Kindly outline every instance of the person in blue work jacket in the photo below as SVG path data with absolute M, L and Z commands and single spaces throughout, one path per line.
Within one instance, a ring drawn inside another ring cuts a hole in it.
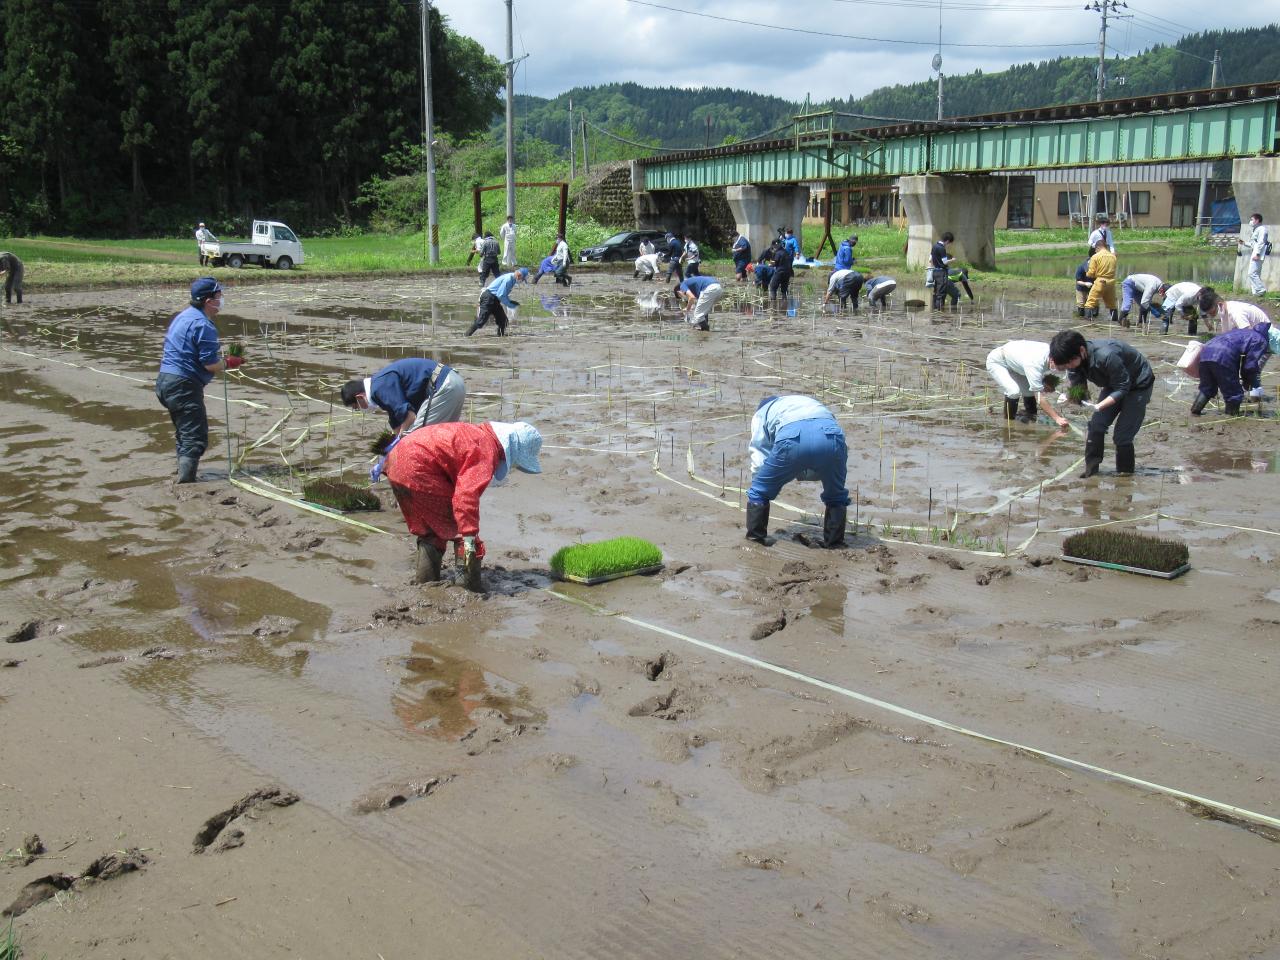
M 190 305 L 174 317 L 169 326 L 164 340 L 162 359 L 155 387 L 156 398 L 169 412 L 175 428 L 177 457 L 176 483 L 194 483 L 199 461 L 208 446 L 208 422 L 204 402 L 204 387 L 218 374 L 241 365 L 242 357 L 222 355 L 218 333 L 213 321 L 223 307 L 223 289 L 212 276 L 194 280 L 190 288 Z
M 735 233 L 731 249 L 735 269 L 736 279 L 741 282 L 747 280 L 747 267 L 752 259 L 751 245 L 747 237 L 740 233 Z
M 863 287 L 863 292 L 866 296 L 869 304 L 873 308 L 884 310 L 888 308 L 888 299 L 897 287 L 897 279 L 884 275 L 878 276 L 868 276 Z
M 829 410 L 814 398 L 802 395 L 763 398 L 752 420 L 749 450 L 753 480 L 748 492 L 746 538 L 767 546 L 775 542 L 768 534 L 770 505 L 785 484 L 795 479 L 820 479 L 823 485 L 822 500 L 825 505 L 823 525 L 823 546 L 843 547 L 849 495 L 846 487 L 847 449 L 844 433 Z
M 666 250 L 668 262 L 666 281 L 670 283 L 673 273 L 681 283 L 685 278 L 682 262 L 684 247 L 683 241 L 673 233 L 668 232 L 666 236 Z
M 834 259 L 833 267 L 835 271 L 852 269 L 856 259 L 852 251 L 858 240 L 857 235 L 852 235 L 840 243 Z
M 674 292 L 684 301 L 682 308 L 687 322 L 700 330 L 709 331 L 709 318 L 716 303 L 724 296 L 726 291 L 716 278 L 699 274 L 688 278 L 674 287 Z
M 784 231 L 783 241 L 783 245 L 791 254 L 793 258 L 797 258 L 802 257 L 800 243 L 798 239 L 794 234 L 793 229 L 789 227 Z
M 480 295 L 476 317 L 466 335 L 469 337 L 484 326 L 491 316 L 495 321 L 498 329 L 497 336 L 505 336 L 508 320 L 504 307 L 514 310 L 518 308 L 518 302 L 510 299 L 510 292 L 517 282 L 525 282 L 528 277 L 528 268 L 520 267 L 514 271 L 501 275 L 487 286 Z
M 365 410 L 375 407 L 387 413 L 392 431 L 398 436 L 426 425 L 460 421 L 466 394 L 465 384 L 459 374 L 448 365 L 430 359 L 406 358 L 392 362 L 368 378 L 350 380 L 341 388 L 341 398 L 345 408 Z
M 1191 408 L 1192 415 L 1201 416 L 1206 405 L 1221 391 L 1227 416 L 1239 415 L 1246 388 L 1259 388 L 1262 369 L 1270 354 L 1270 323 L 1265 322 L 1255 327 L 1233 329 L 1208 341 L 1199 353 L 1199 390 Z

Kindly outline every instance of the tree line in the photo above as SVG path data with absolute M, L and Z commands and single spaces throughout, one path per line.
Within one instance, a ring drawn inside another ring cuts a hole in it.
M 359 220 L 353 204 L 364 181 L 382 169 L 386 154 L 422 139 L 420 7 L 410 0 L 291 0 L 287 3 L 240 3 L 233 0 L 0 0 L 0 235 L 48 230 L 76 233 L 164 233 L 197 220 L 242 221 L 265 214 L 305 227 Z M 497 95 L 504 81 L 501 66 L 474 41 L 451 30 L 433 8 L 430 29 L 433 86 L 436 130 L 460 139 L 484 131 L 501 105 Z

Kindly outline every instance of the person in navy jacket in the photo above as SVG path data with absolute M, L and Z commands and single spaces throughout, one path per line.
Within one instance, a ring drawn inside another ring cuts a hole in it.
M 347 408 L 365 410 L 375 407 L 387 413 L 391 430 L 399 435 L 429 424 L 460 421 L 466 394 L 465 384 L 459 374 L 448 365 L 430 359 L 406 358 L 393 362 L 367 378 L 349 380 L 341 389 L 342 402 Z

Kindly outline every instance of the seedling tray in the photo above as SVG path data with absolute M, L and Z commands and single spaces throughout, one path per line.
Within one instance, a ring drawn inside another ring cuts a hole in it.
M 587 585 L 594 585 L 622 578 L 638 575 L 647 575 L 659 572 L 664 564 L 659 564 L 610 573 L 588 578 L 566 573 L 554 574 L 557 578 L 566 581 Z
M 1167 572 L 1088 559 L 1062 555 L 1060 559 L 1068 562 L 1158 578 L 1168 580 L 1176 578 L 1192 569 L 1189 563 Z

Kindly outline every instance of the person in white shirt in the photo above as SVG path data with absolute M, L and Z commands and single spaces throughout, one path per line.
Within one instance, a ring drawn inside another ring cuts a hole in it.
M 651 281 L 656 278 L 659 268 L 660 254 L 651 250 L 645 254 L 642 244 L 641 254 L 635 261 L 635 267 L 633 277 Z M 648 245 L 652 248 L 652 244 Z
M 829 304 L 834 297 L 838 296 L 841 309 L 844 309 L 851 298 L 854 311 L 859 310 L 859 295 L 865 280 L 864 275 L 856 270 L 846 269 L 834 270 L 829 279 L 828 287 L 823 300 L 823 306 Z
M 1115 253 L 1113 236 L 1109 224 L 1109 216 L 1103 212 L 1096 215 L 1097 227 L 1090 233 L 1088 241 L 1089 250 L 1093 251 L 1099 241 L 1104 242 L 1108 250 L 1113 254 Z
M 1175 312 L 1188 320 L 1188 335 L 1196 335 L 1198 327 L 1198 318 L 1196 304 L 1202 286 L 1192 282 L 1182 282 L 1172 285 L 1164 284 L 1158 294 L 1163 312 L 1163 332 L 1168 334 Z
M 1068 426 L 1068 421 L 1057 410 L 1046 395 L 1046 390 L 1056 388 L 1060 378 L 1049 373 L 1050 365 L 1049 344 L 1036 341 L 1012 340 L 991 351 L 987 356 L 986 369 L 1004 393 L 1004 415 L 1007 420 L 1017 420 L 1022 423 L 1034 423 L 1037 416 L 1037 405 L 1060 427 Z M 1019 400 L 1024 410 L 1019 414 Z
M 1121 325 L 1126 328 L 1130 326 L 1129 314 L 1135 302 L 1139 303 L 1139 321 L 1143 326 L 1147 323 L 1153 298 L 1161 289 L 1162 281 L 1159 277 L 1149 274 L 1131 274 L 1122 280 L 1122 300 L 1119 317 Z
M 1270 251 L 1270 243 L 1267 229 L 1262 222 L 1262 214 L 1254 212 L 1250 217 L 1251 234 L 1248 242 L 1250 261 L 1248 275 L 1251 291 L 1254 296 L 1260 296 L 1266 293 L 1266 288 L 1261 276 L 1263 261 Z
M 507 268 L 514 268 L 516 264 L 516 227 L 513 216 L 508 216 L 505 223 L 500 227 L 499 234 L 503 246 L 502 257 L 502 265 Z

